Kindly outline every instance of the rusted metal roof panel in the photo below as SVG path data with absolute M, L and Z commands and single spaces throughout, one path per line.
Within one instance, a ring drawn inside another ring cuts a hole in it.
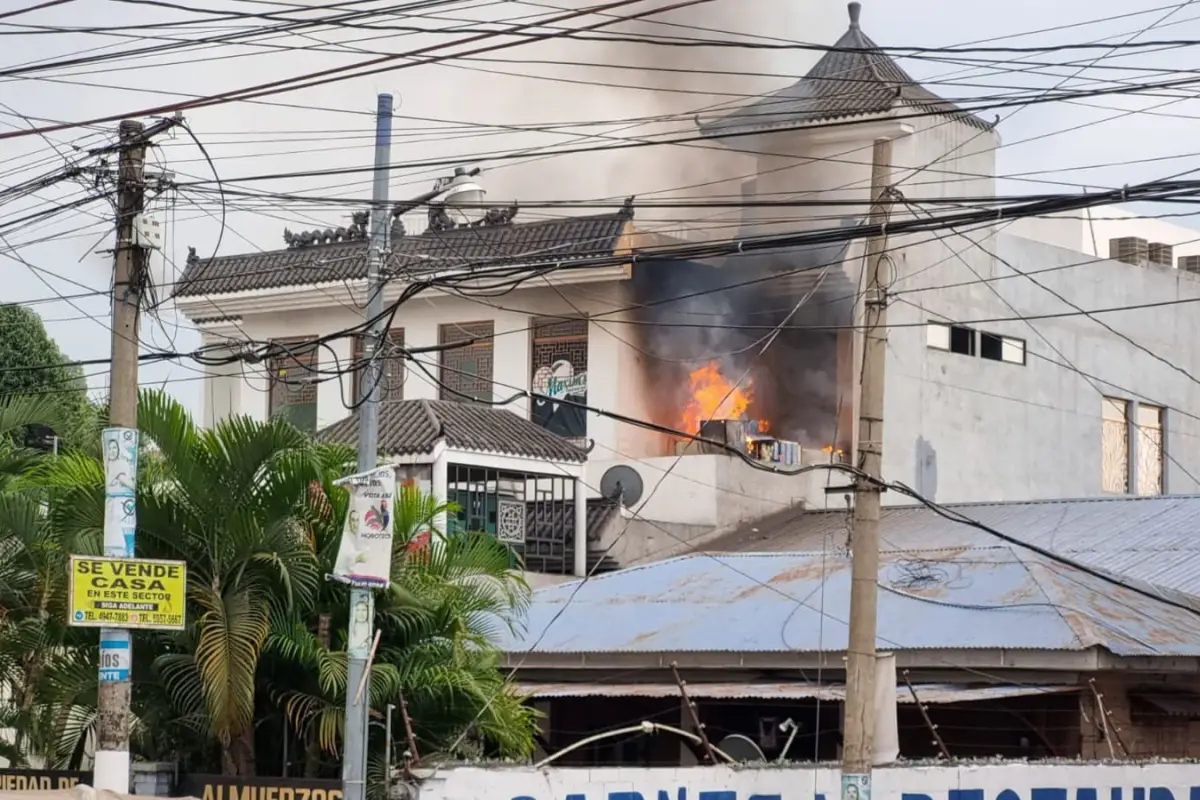
M 1121 497 L 1069 500 L 952 505 L 948 508 L 1018 540 L 1056 552 L 1087 566 L 1125 576 L 1200 599 L 1200 495 L 1135 498 Z M 845 548 L 846 512 L 788 510 L 747 525 L 708 544 L 710 551 L 808 551 Z M 992 534 L 946 518 L 924 507 L 885 507 L 881 522 L 881 545 L 884 550 L 919 550 L 961 546 L 992 546 L 1000 542 Z
M 524 633 L 500 642 L 507 652 L 564 653 L 781 652 L 836 652 L 846 650 L 850 579 L 849 556 L 836 552 L 811 553 L 697 554 L 628 569 L 586 581 L 561 584 L 535 592 Z M 961 547 L 932 551 L 888 553 L 881 561 L 877 647 L 892 650 L 963 649 L 1017 649 L 1079 652 L 1099 647 L 1122 656 L 1200 656 L 1200 614 L 1122 587 L 1102 578 L 1008 545 L 992 547 Z

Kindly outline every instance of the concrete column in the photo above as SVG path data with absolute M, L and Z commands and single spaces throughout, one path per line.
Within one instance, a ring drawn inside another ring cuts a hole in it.
M 354 396 L 354 385 L 355 375 L 346 371 L 352 357 L 352 341 L 348 338 L 332 340 L 328 344 L 328 349 L 322 348 L 318 351 L 319 369 L 331 374 L 339 368 L 345 372 L 336 379 L 323 381 L 317 385 L 317 428 L 321 429 L 341 419 L 349 414 L 346 405 Z
M 444 445 L 435 449 L 436 456 L 431 468 L 431 493 L 439 505 L 447 502 L 448 494 L 448 455 Z M 446 515 L 443 511 L 434 518 L 434 527 L 442 534 L 446 534 Z
M 1141 434 L 1137 424 L 1139 404 L 1137 400 L 1131 400 L 1126 404 L 1127 414 L 1127 477 L 1128 483 L 1127 494 L 1136 496 L 1138 492 L 1139 478 L 1139 466 L 1138 459 Z
M 573 575 L 581 578 L 587 576 L 587 497 L 586 488 L 581 478 L 575 478 L 574 485 L 574 552 Z

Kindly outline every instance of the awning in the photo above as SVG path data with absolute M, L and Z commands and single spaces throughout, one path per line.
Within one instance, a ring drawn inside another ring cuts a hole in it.
M 816 684 L 798 683 L 751 683 L 737 682 L 715 683 L 689 683 L 685 686 L 690 697 L 718 699 L 801 699 L 818 697 L 829 700 L 843 700 L 845 690 L 839 686 L 820 687 Z M 680 697 L 680 691 L 675 683 L 645 683 L 605 684 L 579 683 L 520 683 L 517 687 L 519 693 L 538 698 L 569 697 L 628 697 L 657 698 Z
M 833 701 L 844 701 L 845 687 L 838 685 L 818 686 L 814 684 L 797 682 L 765 683 L 724 682 L 720 683 L 689 683 L 686 688 L 690 697 L 714 699 L 819 699 Z M 679 687 L 672 683 L 620 683 L 606 684 L 584 683 L 538 683 L 526 682 L 517 684 L 518 693 L 539 699 L 573 697 L 626 697 L 659 698 L 680 697 Z M 950 684 L 923 684 L 914 687 L 922 703 L 941 704 L 969 702 L 1044 694 L 1054 694 L 1079 691 L 1078 686 L 1044 685 L 1002 685 L 975 687 Z M 897 703 L 913 703 L 914 699 L 907 686 L 897 686 Z
M 1150 704 L 1169 716 L 1196 719 L 1200 719 L 1200 697 L 1190 694 L 1145 690 L 1134 690 L 1129 693 L 1130 699 Z

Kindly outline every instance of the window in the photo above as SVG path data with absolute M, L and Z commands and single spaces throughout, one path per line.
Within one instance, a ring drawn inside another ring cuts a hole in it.
M 929 323 L 927 327 L 927 343 L 929 347 L 970 356 L 975 355 L 975 331 L 967 327 L 940 323 Z
M 440 351 L 441 377 L 440 398 L 446 400 L 464 401 L 471 398 L 490 402 L 493 398 L 493 345 L 494 325 L 491 321 L 441 325 L 439 329 L 439 344 L 444 345 L 467 343 L 461 346 Z
M 1143 496 L 1154 496 L 1163 494 L 1164 453 L 1163 429 L 1164 409 L 1157 406 L 1138 403 L 1136 416 L 1137 494 Z
M 1159 406 L 1117 398 L 1105 397 L 1102 404 L 1102 488 L 1104 492 L 1121 494 L 1132 493 L 1141 496 L 1156 496 L 1164 493 L 1164 466 L 1165 450 L 1164 430 L 1165 410 Z
M 981 358 L 992 360 L 1025 365 L 1025 341 L 1021 339 L 983 332 L 979 333 L 979 354 Z
M 1102 492 L 1123 494 L 1128 492 L 1129 456 L 1128 419 L 1129 403 L 1123 399 L 1104 397 L 1102 401 Z
M 286 419 L 302 430 L 314 432 L 317 424 L 318 349 L 310 338 L 299 338 L 275 340 L 271 343 L 281 346 L 283 352 L 268 359 L 269 400 L 269 417 Z
M 931 322 L 927 324 L 927 347 L 969 356 L 978 356 L 984 359 L 1022 365 L 1026 363 L 1025 341 L 1017 338 L 977 331 L 965 326 Z
M 533 322 L 531 354 L 531 391 L 554 399 L 544 401 L 536 400 L 532 403 L 531 420 L 562 437 L 581 438 L 586 436 L 586 412 L 577 406 L 554 402 L 558 398 L 586 405 L 587 398 L 588 321 L 584 319 L 564 320 L 549 318 L 536 318 Z
M 397 402 L 403 400 L 404 362 L 402 351 L 404 344 L 404 329 L 391 329 L 384 340 L 383 351 L 378 358 L 381 371 L 377 395 L 379 402 Z M 356 336 L 353 341 L 353 396 L 355 403 L 361 398 L 362 382 L 365 374 L 364 353 L 364 337 Z

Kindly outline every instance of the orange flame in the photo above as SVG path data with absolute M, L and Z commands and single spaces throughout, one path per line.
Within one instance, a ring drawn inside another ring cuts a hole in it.
M 680 418 L 678 425 L 680 430 L 690 433 L 698 433 L 702 422 L 714 419 L 743 419 L 753 397 L 752 386 L 747 380 L 742 387 L 737 387 L 722 375 L 718 364 L 714 360 L 690 373 L 691 397 Z

